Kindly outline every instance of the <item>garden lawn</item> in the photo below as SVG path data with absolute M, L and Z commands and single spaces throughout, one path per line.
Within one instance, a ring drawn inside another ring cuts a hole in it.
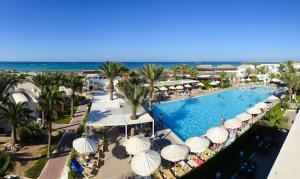
M 69 124 L 71 122 L 72 118 L 73 117 L 69 114 L 70 115 L 65 115 L 57 120 L 54 121 L 54 123 L 59 124 Z M 74 106 L 74 112 L 76 112 L 79 106 Z
M 38 161 L 29 169 L 25 172 L 26 177 L 33 178 L 37 178 L 39 177 L 41 172 L 45 166 L 48 161 L 47 154 L 47 149 L 46 149 L 41 152 L 42 155 Z M 58 143 L 62 136 L 62 134 L 61 134 L 57 136 L 53 136 L 52 139 L 51 152 L 52 153 L 55 149 Z

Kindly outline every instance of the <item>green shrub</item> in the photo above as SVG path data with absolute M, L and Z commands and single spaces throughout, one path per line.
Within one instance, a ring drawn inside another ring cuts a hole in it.
M 27 124 L 27 127 L 31 130 L 32 134 L 32 139 L 35 140 L 41 140 L 44 136 L 43 132 L 40 128 L 38 124 L 34 122 L 30 122 L 32 123 Z
M 84 131 L 84 125 L 82 124 L 80 125 L 79 125 L 77 129 L 76 134 L 77 137 L 81 137 Z
M 27 126 L 24 126 L 17 128 L 17 139 L 22 142 L 28 142 L 32 141 L 32 132 Z
M 0 151 L 0 177 L 5 175 L 7 174 L 7 170 L 8 170 L 11 164 L 11 157 L 7 154 L 4 153 Z

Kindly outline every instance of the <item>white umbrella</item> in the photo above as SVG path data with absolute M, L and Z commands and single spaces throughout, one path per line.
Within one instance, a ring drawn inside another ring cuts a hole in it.
M 173 86 L 170 86 L 169 89 L 173 90 L 177 89 Z
M 163 91 L 167 91 L 169 89 L 165 87 L 160 87 L 159 90 Z
M 207 149 L 209 147 L 210 143 L 210 142 L 207 138 L 203 137 L 193 137 L 189 138 L 189 139 L 185 141 L 185 143 L 189 148 L 191 152 L 196 153 L 200 153 Z
M 126 140 L 123 144 L 124 147 L 125 145 L 125 148 L 128 154 L 133 155 L 137 154 L 138 153 L 146 151 L 150 149 L 151 144 L 148 138 L 136 136 L 133 136 Z
M 221 82 L 219 81 L 215 81 L 215 84 L 219 84 Z
M 87 154 L 96 152 L 98 148 L 98 142 L 90 138 L 86 137 L 80 137 L 82 138 L 78 138 L 73 141 L 73 147 L 78 153 L 83 154 Z
M 131 161 L 131 167 L 133 171 L 137 174 L 141 176 L 149 176 L 157 170 L 161 163 L 161 159 L 160 154 L 152 150 L 147 150 L 149 151 L 139 153 L 134 156 Z
M 172 162 L 175 162 L 186 159 L 188 155 L 189 151 L 189 148 L 187 146 L 180 144 L 172 144 L 165 147 L 161 150 L 161 156 L 165 159 Z
M 247 111 L 246 112 L 250 114 L 255 115 L 260 114 L 262 112 L 261 109 L 254 107 L 247 109 Z
M 247 81 L 244 79 L 239 80 L 242 82 L 243 82 Z
M 228 129 L 236 129 L 242 126 L 242 121 L 239 119 L 233 118 L 228 120 L 227 119 L 224 123 L 224 126 Z
M 182 90 L 183 88 L 183 86 L 179 85 L 177 86 L 176 87 L 177 90 Z
M 262 109 L 265 109 L 268 105 L 266 103 L 262 102 L 258 103 L 257 103 L 254 107 Z
M 273 95 L 269 96 L 265 101 L 266 102 L 270 102 L 270 103 L 280 100 L 279 98 Z
M 188 84 L 187 84 L 185 85 L 184 86 L 184 87 L 189 88 L 193 87 L 192 86 Z
M 242 113 L 238 115 L 234 118 L 240 119 L 242 121 L 246 121 L 252 118 L 252 115 L 247 113 Z
M 224 143 L 227 139 L 229 134 L 226 128 L 222 127 L 213 127 L 209 129 L 206 134 L 207 138 L 211 140 L 211 142 L 216 143 Z

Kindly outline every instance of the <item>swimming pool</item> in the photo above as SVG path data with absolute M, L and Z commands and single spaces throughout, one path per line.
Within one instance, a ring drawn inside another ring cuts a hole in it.
M 171 129 L 174 132 L 184 141 L 189 138 L 193 136 L 200 136 L 206 133 L 209 128 L 220 125 L 220 119 L 223 115 L 225 120 L 232 118 L 239 114 L 243 112 L 251 106 L 255 105 L 255 104 L 264 100 L 271 95 L 272 89 L 271 87 L 254 87 L 256 88 L 236 89 L 232 89 L 204 96 L 201 96 L 190 99 L 174 101 L 173 102 L 157 103 L 153 105 L 153 113 L 157 119 L 161 112 L 163 116 L 164 123 L 166 123 Z

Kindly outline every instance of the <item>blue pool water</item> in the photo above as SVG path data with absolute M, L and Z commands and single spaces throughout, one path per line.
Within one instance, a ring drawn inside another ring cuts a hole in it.
M 264 100 L 271 95 L 272 87 L 255 87 L 257 88 L 238 89 L 228 90 L 221 92 L 204 96 L 202 96 L 190 99 L 182 100 L 171 102 L 167 102 L 153 105 L 153 111 L 156 118 L 162 113 L 164 122 L 184 141 L 189 138 L 193 136 L 199 136 L 205 134 L 208 129 L 214 126 L 220 125 L 220 119 L 223 114 L 225 120 L 232 118 L 241 113 L 246 111 L 249 107 L 255 105 L 255 104 Z

